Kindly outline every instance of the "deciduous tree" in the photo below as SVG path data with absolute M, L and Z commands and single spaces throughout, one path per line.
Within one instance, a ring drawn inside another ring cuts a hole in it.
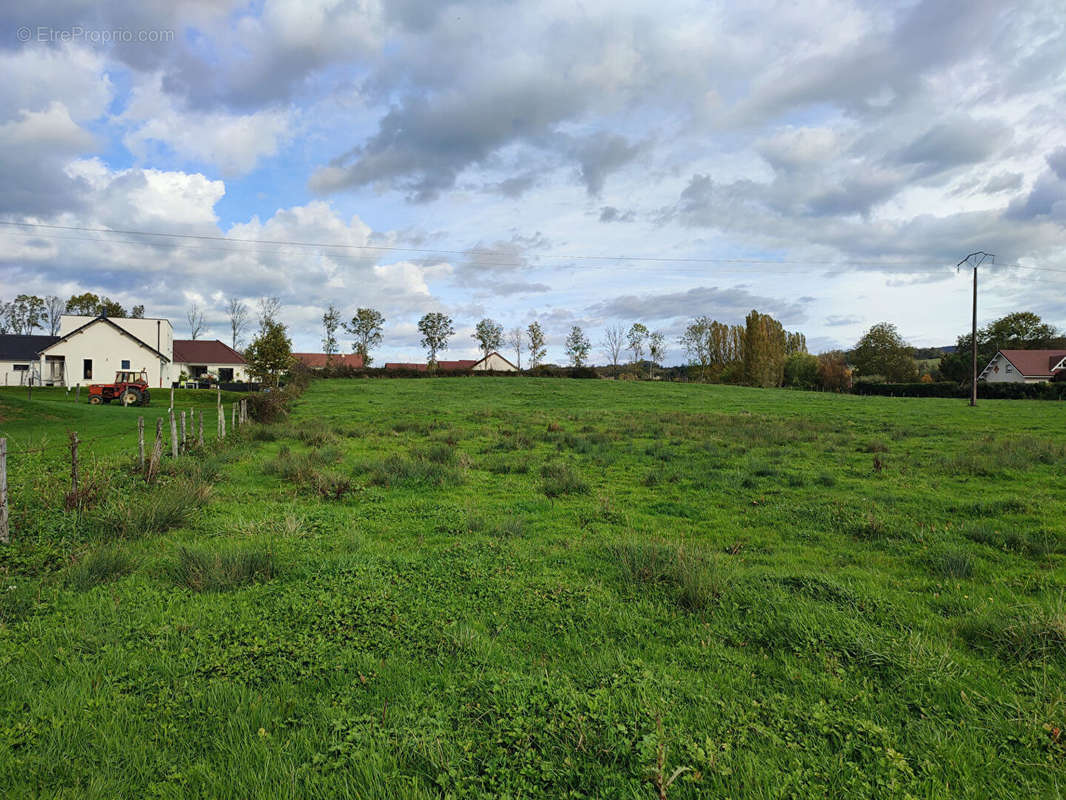
M 911 347 L 905 342 L 893 323 L 881 322 L 871 327 L 861 338 L 852 352 L 851 357 L 857 373 L 862 376 L 880 376 L 890 382 L 908 382 L 917 380 L 918 372 Z
M 565 341 L 566 351 L 571 363 L 575 367 L 581 367 L 585 365 L 592 345 L 579 326 L 573 326 Z
M 65 310 L 65 304 L 59 296 L 53 295 L 45 297 L 45 322 L 51 336 L 57 336 L 60 328 L 61 318 Z
M 515 364 L 520 371 L 522 367 L 523 331 L 520 327 L 515 327 L 509 331 L 507 338 L 507 342 L 513 351 L 516 359 Z
M 238 350 L 248 326 L 249 309 L 247 305 L 237 297 L 230 297 L 227 301 L 227 311 L 231 327 L 231 346 L 234 350 Z
M 249 369 L 253 376 L 268 385 L 277 386 L 282 375 L 291 368 L 292 362 L 291 340 L 286 336 L 286 326 L 272 319 L 267 319 L 245 352 L 245 358 L 249 365 Z
M 503 338 L 503 325 L 490 318 L 486 318 L 479 321 L 472 336 L 477 342 L 484 357 L 488 356 L 491 352 L 499 350 L 502 346 Z
M 194 340 L 198 339 L 204 327 L 204 315 L 201 309 L 195 303 L 187 310 L 187 320 L 191 339 Z
M 621 355 L 626 345 L 626 332 L 624 327 L 620 324 L 614 324 L 605 328 L 604 333 L 604 339 L 602 346 L 610 359 L 612 365 L 616 367 L 619 366 Z
M 423 316 L 418 323 L 418 329 L 422 336 L 421 344 L 427 351 L 429 365 L 435 368 L 437 361 L 437 353 L 448 348 L 448 338 L 455 333 L 452 319 L 441 312 L 430 312 Z
M 324 335 L 322 341 L 323 351 L 327 357 L 327 364 L 330 358 L 338 352 L 338 342 L 336 337 L 336 333 L 341 323 L 339 310 L 331 303 L 323 315 L 322 319 Z
M 627 335 L 627 347 L 633 354 L 633 362 L 640 362 L 644 360 L 644 351 L 645 343 L 649 335 L 647 327 L 641 323 L 635 323 L 630 328 Z
M 364 366 L 370 367 L 372 360 L 370 351 L 381 343 L 383 336 L 382 332 L 385 319 L 382 314 L 372 308 L 358 308 L 350 322 L 344 324 L 344 328 L 354 339 L 352 352 L 361 355 Z
M 528 345 L 527 349 L 530 359 L 530 368 L 535 368 L 542 362 L 546 355 L 545 338 L 541 327 L 538 321 L 535 320 L 528 325 L 526 332 Z

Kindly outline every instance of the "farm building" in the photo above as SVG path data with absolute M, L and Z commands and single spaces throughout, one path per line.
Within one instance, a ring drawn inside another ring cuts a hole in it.
M 348 367 L 358 369 L 364 367 L 362 355 L 358 354 L 332 354 L 328 355 L 324 353 L 292 353 L 293 357 L 299 362 L 310 369 L 320 369 L 330 366 Z
M 503 372 L 518 371 L 517 367 L 495 351 L 480 359 L 442 360 L 437 362 L 437 369 L 441 371 L 496 371 Z M 426 363 L 412 363 L 390 362 L 385 364 L 385 369 L 425 371 L 429 368 Z
M 191 378 L 196 379 L 212 376 L 222 383 L 243 382 L 250 380 L 247 363 L 240 353 L 219 340 L 174 340 L 173 345 L 173 379 L 177 379 L 182 372 Z
M 55 342 L 58 337 L 46 335 L 32 335 L 2 334 L 0 338 L 0 370 L 3 374 L 3 385 L 26 385 L 32 379 L 34 385 L 41 384 L 41 377 L 38 354 L 42 349 Z
M 97 317 L 65 315 L 60 320 L 59 337 L 39 351 L 39 372 L 44 384 L 71 386 L 112 381 L 118 370 L 146 371 L 149 385 L 161 387 L 170 383 L 173 345 L 173 331 L 170 320 Z
M 1058 373 L 1066 369 L 1066 350 L 1000 350 L 979 375 L 979 380 L 991 382 L 1014 382 L 1037 383 L 1053 380 Z

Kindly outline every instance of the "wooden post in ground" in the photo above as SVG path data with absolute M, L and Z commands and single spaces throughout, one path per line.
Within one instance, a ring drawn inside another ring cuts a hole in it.
M 7 438 L 0 438 L 0 544 L 7 544 L 10 540 L 7 483 L 7 471 L 6 467 L 7 455 Z
M 147 483 L 151 483 L 158 471 L 162 450 L 163 426 L 163 418 L 157 418 L 155 442 L 145 477 Z
M 237 404 L 234 402 L 231 406 L 231 429 L 236 430 L 238 426 L 237 423 Z
M 220 427 L 220 438 L 225 440 L 226 434 L 226 424 L 224 408 L 220 405 L 218 408 L 219 421 Z
M 76 385 L 75 397 L 75 401 L 76 403 L 80 403 L 80 383 Z
M 173 410 L 174 408 L 174 389 L 173 384 L 170 389 L 170 409 Z
M 71 466 L 71 474 L 72 496 L 76 503 L 78 498 L 79 484 L 78 455 L 78 446 L 79 442 L 77 433 L 72 431 L 70 434 Z
M 180 415 L 180 431 L 181 435 L 180 440 L 180 446 L 183 453 L 187 449 L 186 440 L 186 412 L 183 410 Z
M 199 411 L 199 415 L 198 438 L 198 445 L 201 450 L 204 446 L 204 438 L 203 415 L 203 411 Z
M 169 411 L 170 432 L 171 440 L 171 449 L 172 457 L 178 457 L 177 426 L 173 407 Z
M 143 472 L 145 465 L 145 454 L 144 431 L 144 417 L 142 416 L 138 418 L 138 442 L 139 462 L 140 468 Z

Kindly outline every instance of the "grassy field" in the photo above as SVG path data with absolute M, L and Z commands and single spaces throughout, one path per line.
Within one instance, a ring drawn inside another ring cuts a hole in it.
M 14 543 L 0 551 L 0 790 L 5 797 L 339 798 L 1062 797 L 1066 763 L 1066 443 L 1062 405 L 1051 402 L 910 400 L 693 385 L 565 380 L 324 380 L 311 385 L 285 424 L 252 426 L 229 444 L 171 462 L 150 488 L 130 470 L 132 441 L 100 452 L 93 491 L 72 511 L 63 510 L 67 476 L 60 461 L 13 460 Z M 0 394 L 4 433 L 21 441 L 64 440 L 71 425 L 128 428 L 134 412 L 22 401 Z

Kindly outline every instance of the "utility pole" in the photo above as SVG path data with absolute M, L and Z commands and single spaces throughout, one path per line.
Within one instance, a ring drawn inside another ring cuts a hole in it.
M 971 392 L 970 407 L 976 406 L 977 400 L 977 379 L 978 375 L 977 348 L 977 291 L 978 267 L 987 260 L 994 264 L 995 255 L 981 251 L 970 254 L 957 264 L 957 271 L 965 264 L 973 267 L 973 293 L 972 316 L 971 351 L 972 370 L 971 377 Z

